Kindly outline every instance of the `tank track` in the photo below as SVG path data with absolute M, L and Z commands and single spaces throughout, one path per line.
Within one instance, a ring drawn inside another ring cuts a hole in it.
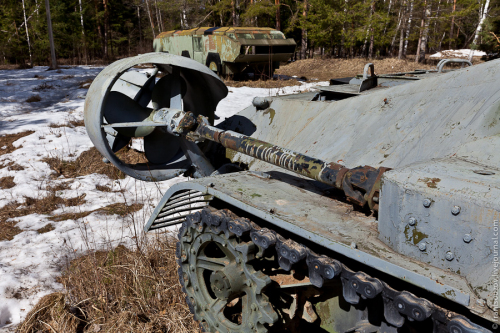
M 415 321 L 423 321 L 430 318 L 433 322 L 433 333 L 491 333 L 491 331 L 473 323 L 463 316 L 443 308 L 423 298 L 418 297 L 407 291 L 398 291 L 379 279 L 372 277 L 361 271 L 353 271 L 340 261 L 333 258 L 315 253 L 307 247 L 292 240 L 285 238 L 275 231 L 260 226 L 246 218 L 240 218 L 227 209 L 219 210 L 212 210 L 206 206 L 202 211 L 188 215 L 178 234 L 179 240 L 184 236 L 189 228 L 194 228 L 205 225 L 215 232 L 220 233 L 225 233 L 227 237 L 232 234 L 240 237 L 248 233 L 252 241 L 259 249 L 258 255 L 262 256 L 264 252 L 275 248 L 279 264 L 284 270 L 289 271 L 294 264 L 304 261 L 308 266 L 310 283 L 318 288 L 322 287 L 325 281 L 338 278 L 342 281 L 343 296 L 348 303 L 355 305 L 359 303 L 361 299 L 370 300 L 380 295 L 383 299 L 385 321 L 396 328 L 402 327 L 406 320 Z M 183 255 L 179 241 L 176 249 L 176 255 L 179 266 L 179 280 L 185 293 L 181 264 Z M 194 306 L 188 296 L 186 302 L 194 315 Z

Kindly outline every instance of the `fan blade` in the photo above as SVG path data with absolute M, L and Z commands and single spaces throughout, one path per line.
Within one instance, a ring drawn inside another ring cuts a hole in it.
M 143 107 L 147 107 L 147 106 L 151 100 L 153 90 L 154 90 L 156 80 L 156 76 L 152 75 L 146 82 L 135 97 L 134 100 L 138 102 L 139 105 Z
M 156 128 L 152 133 L 144 138 L 144 148 L 146 157 L 148 161 L 154 164 L 164 164 L 171 160 L 177 153 L 180 147 L 180 142 L 181 138 L 173 136 L 165 131 L 161 128 Z
M 181 98 L 186 94 L 187 88 L 185 81 L 179 76 L 175 79 L 174 74 L 170 74 L 163 77 L 158 81 L 154 88 L 152 92 L 152 100 L 153 108 L 156 110 L 167 107 L 175 107 L 171 105 L 171 97 L 172 87 L 175 80 L 178 80 L 176 85 L 180 85 L 180 92 Z M 181 109 L 181 105 L 179 105 L 175 108 Z
M 120 150 L 124 147 L 127 146 L 131 139 L 131 138 L 118 133 L 116 136 L 107 135 L 107 138 L 113 152 L 115 153 Z
M 122 93 L 115 91 L 111 91 L 107 97 L 104 109 L 104 117 L 108 123 L 133 122 L 140 122 L 146 120 L 151 114 L 152 110 L 141 106 L 135 101 Z M 149 126 L 140 126 L 138 127 L 134 127 L 116 128 L 115 130 L 122 135 L 130 137 L 143 137 L 148 135 L 154 131 L 155 127 Z

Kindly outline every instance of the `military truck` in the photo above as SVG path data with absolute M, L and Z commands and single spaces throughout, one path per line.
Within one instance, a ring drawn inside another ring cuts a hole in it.
M 271 75 L 281 62 L 289 61 L 295 50 L 296 44 L 292 38 L 286 38 L 282 32 L 269 28 L 245 27 L 205 27 L 186 30 L 177 30 L 165 32 L 158 35 L 154 41 L 154 51 L 159 52 L 166 52 L 191 58 L 207 66 L 219 75 L 233 75 L 249 71 L 261 75 Z

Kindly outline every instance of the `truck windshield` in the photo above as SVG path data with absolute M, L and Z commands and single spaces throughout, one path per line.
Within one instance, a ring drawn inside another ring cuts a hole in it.
M 270 35 L 272 39 L 285 39 L 285 38 L 284 34 L 278 31 L 271 31 L 271 35 Z
M 253 35 L 250 33 L 237 33 L 238 38 L 250 39 L 254 39 Z
M 268 34 L 264 34 L 260 33 L 259 34 L 255 33 L 254 34 L 255 39 L 270 39 L 270 36 Z

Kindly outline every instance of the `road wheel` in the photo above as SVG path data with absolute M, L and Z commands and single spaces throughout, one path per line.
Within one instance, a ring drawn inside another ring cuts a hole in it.
M 221 56 L 217 53 L 208 53 L 206 60 L 206 66 L 208 67 L 215 72 L 220 76 L 223 74 L 222 71 L 222 65 L 220 57 Z

